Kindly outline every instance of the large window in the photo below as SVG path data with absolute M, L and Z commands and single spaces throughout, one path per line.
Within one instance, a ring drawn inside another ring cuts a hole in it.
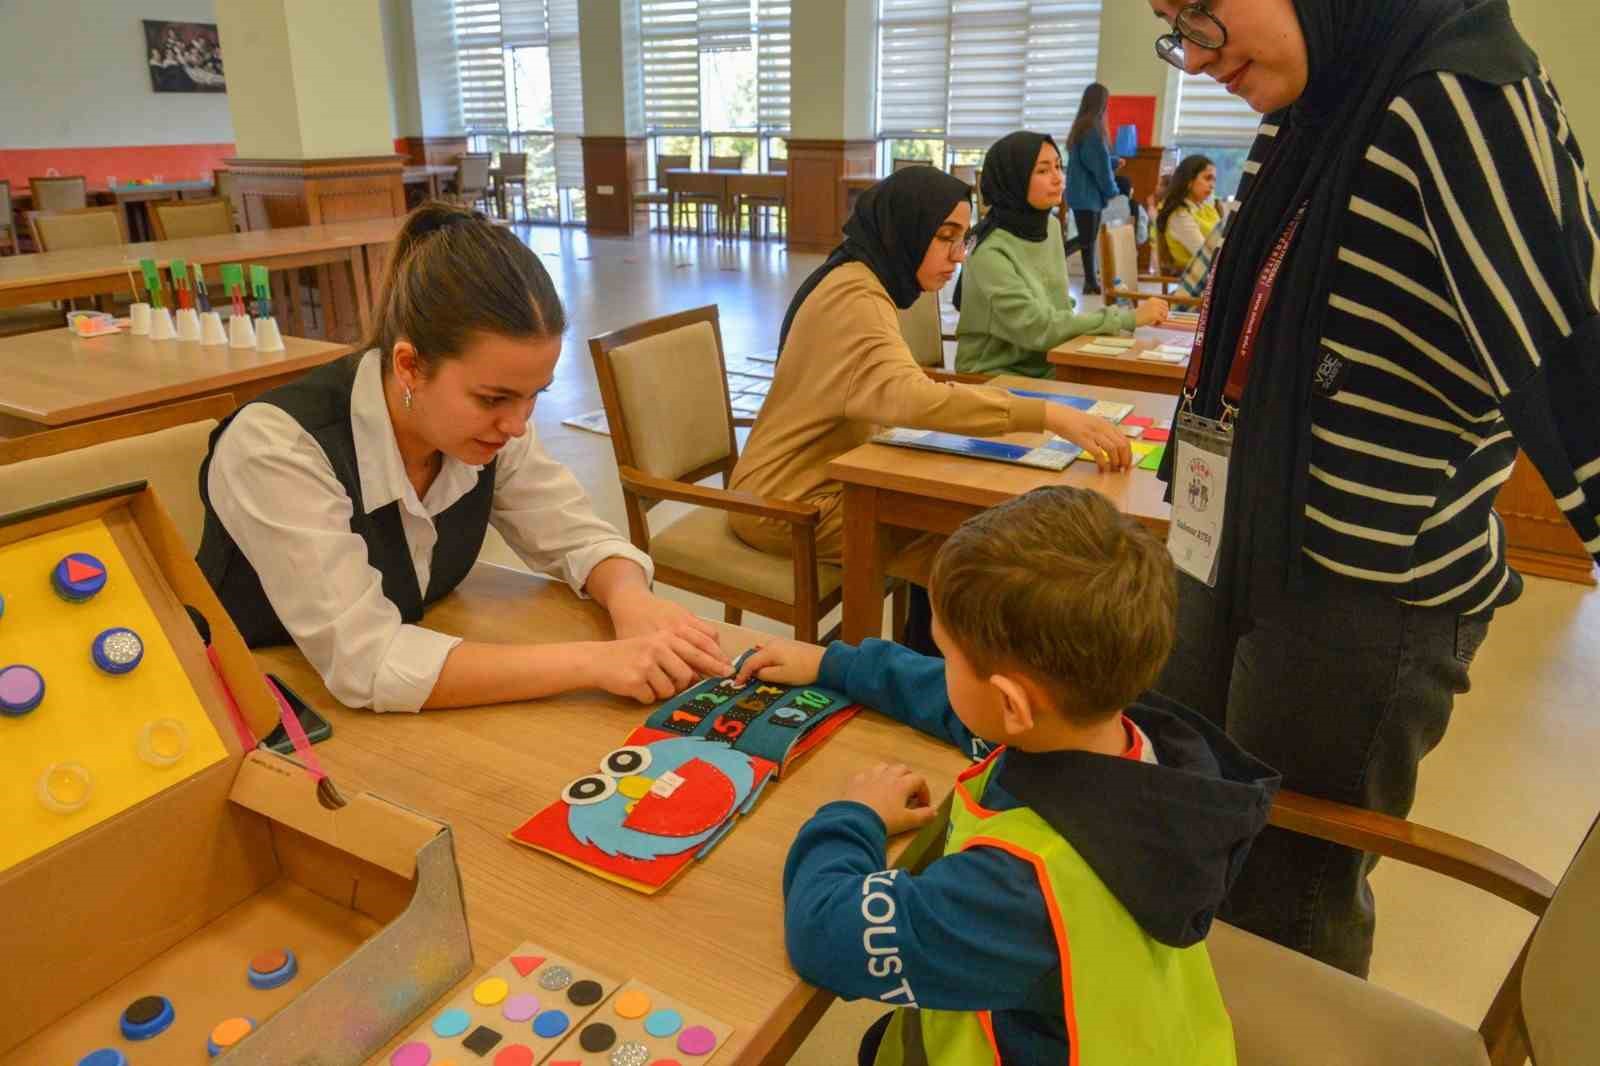
M 745 170 L 766 170 L 772 159 L 785 157 L 790 111 L 790 0 L 638 0 L 643 114 L 652 149 L 651 174 L 656 156 L 687 155 L 695 167 L 708 165 L 712 157 L 739 156 Z
M 1179 156 L 1201 154 L 1210 158 L 1218 168 L 1216 194 L 1220 199 L 1234 196 L 1243 175 L 1249 148 L 1255 136 L 1260 117 L 1245 102 L 1229 93 L 1221 84 L 1206 76 L 1177 74 L 1177 102 L 1175 128 L 1168 143 L 1176 148 Z
M 578 0 L 454 0 L 453 27 L 461 112 L 472 150 L 494 153 L 497 167 L 508 152 L 526 155 L 526 203 L 530 219 L 541 222 L 581 222 L 584 217 L 582 151 L 582 95 L 578 38 Z
M 1083 91 L 1095 78 L 1099 48 L 1100 0 L 879 0 L 877 126 L 883 167 L 889 168 L 895 159 L 923 159 L 944 166 L 975 161 L 988 146 L 1007 133 L 1024 128 L 1065 135 Z

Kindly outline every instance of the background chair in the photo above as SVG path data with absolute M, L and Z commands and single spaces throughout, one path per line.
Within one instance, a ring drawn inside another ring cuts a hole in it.
M 9 181 L 0 180 L 0 255 L 13 255 L 18 253 L 18 243 Z
M 64 211 L 84 208 L 88 206 L 86 178 L 80 175 L 63 177 L 30 177 L 30 189 L 33 201 L 32 211 Z
M 708 169 L 715 170 L 742 170 L 744 161 L 741 155 L 713 155 L 709 157 Z
M 798 640 L 816 642 L 819 620 L 841 600 L 842 569 L 816 561 L 814 537 L 820 511 L 811 505 L 726 489 L 738 456 L 716 306 L 707 306 L 647 321 L 589 340 L 618 465 L 632 544 L 654 557 L 657 580 L 723 602 L 727 622 L 738 623 L 746 609 L 793 626 Z M 729 513 L 756 515 L 789 524 L 793 537 L 793 559 L 786 559 L 749 548 L 728 526 Z M 687 513 L 656 532 L 651 529 L 647 513 L 663 500 L 691 505 Z M 720 473 L 722 489 L 697 483 Z
M 517 202 L 521 203 L 523 216 L 527 217 L 527 153 L 501 152 L 496 192 L 497 198 L 504 204 L 507 217 L 514 217 L 515 212 L 510 209 L 511 200 L 506 198 L 513 186 L 517 189 Z
M 214 235 L 230 234 L 234 232 L 234 211 L 229 199 L 216 198 L 182 201 L 154 201 L 148 204 L 154 239 L 160 241 Z
M 666 171 L 670 169 L 687 169 L 693 164 L 689 155 L 668 155 L 658 154 L 656 159 L 655 188 L 636 191 L 634 195 L 635 206 L 643 205 L 648 217 L 653 214 L 657 215 L 659 226 L 659 214 L 664 208 L 670 224 L 673 205 L 673 197 L 667 186 Z
M 914 166 L 932 165 L 928 160 L 912 158 L 894 158 L 892 161 L 892 171 L 895 172 Z
M 486 210 L 490 210 L 488 203 L 489 195 L 491 156 L 486 153 L 467 153 L 457 157 L 459 169 L 453 193 L 458 202 L 474 208 L 481 204 Z
M 1558 888 L 1517 862 L 1467 841 L 1398 819 L 1292 793 L 1280 793 L 1269 818 L 1274 826 L 1413 864 L 1489 892 L 1541 918 L 1476 1030 L 1372 984 L 1218 921 L 1206 942 L 1234 1028 L 1240 1066 L 1389 1066 L 1396 1063 L 1460 1066 L 1520 1066 L 1531 1054 L 1537 1066 L 1572 1066 L 1593 1061 L 1597 1031 L 1592 1006 L 1600 965 L 1600 837 L 1592 827 Z
M 768 233 L 772 233 L 772 220 L 767 214 L 776 215 L 777 233 L 785 232 L 786 220 L 787 196 L 747 194 L 741 196 L 738 209 L 742 217 L 744 208 L 749 208 L 751 223 L 751 235 L 753 239 L 757 236 L 758 228 Z M 770 158 L 767 173 L 787 174 L 787 158 Z
M 232 395 L 223 394 L 0 442 L 0 497 L 8 512 L 45 504 L 96 490 L 142 480 L 149 482 L 192 551 L 198 551 L 205 513 L 198 491 L 198 471 L 207 453 L 210 433 L 235 409 Z
M 1108 306 L 1122 298 L 1133 302 L 1152 297 L 1161 297 L 1177 308 L 1196 308 L 1202 298 L 1169 291 L 1182 280 L 1176 276 L 1143 274 L 1139 267 L 1139 251 L 1134 224 L 1130 221 L 1103 225 L 1100 236 L 1100 264 L 1105 301 Z M 1159 287 L 1153 290 L 1147 287 L 1152 284 Z
M 38 211 L 29 213 L 29 220 L 36 246 L 41 252 L 121 244 L 127 244 L 126 219 L 120 204 L 59 211 Z

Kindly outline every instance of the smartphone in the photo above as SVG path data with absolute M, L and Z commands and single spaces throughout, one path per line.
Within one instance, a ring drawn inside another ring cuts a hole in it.
M 332 736 L 332 727 L 329 722 L 300 698 L 289 686 L 276 676 L 268 673 L 266 678 L 278 691 L 295 714 L 310 743 L 316 744 Z M 281 722 L 262 742 L 269 749 L 287 756 L 294 756 L 294 744 Z

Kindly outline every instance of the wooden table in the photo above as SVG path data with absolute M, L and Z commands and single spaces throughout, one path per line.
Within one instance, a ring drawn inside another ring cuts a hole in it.
M 1139 354 L 1164 344 L 1176 344 L 1187 348 L 1193 344 L 1193 334 L 1183 331 L 1145 328 L 1135 332 L 1133 348 L 1120 355 L 1101 355 L 1082 351 L 1107 339 L 1093 336 L 1078 337 L 1047 353 L 1047 359 L 1053 366 L 1058 381 L 1137 390 L 1175 396 L 1180 395 L 1188 367 L 1188 360 L 1175 364 L 1142 359 Z
M 0 339 L 0 436 L 13 437 L 171 403 L 230 392 L 240 404 L 315 367 L 351 352 L 351 346 L 285 336 L 285 351 L 268 353 L 222 347 L 204 347 L 196 342 L 156 341 L 126 333 L 84 340 L 65 328 Z
M 1091 488 L 1104 494 L 1124 513 L 1134 517 L 1164 539 L 1170 510 L 1164 500 L 1165 488 L 1154 472 L 1137 469 L 1116 473 L 1101 473 L 1093 463 L 1077 462 L 1062 473 L 1052 473 L 1009 464 L 868 443 L 829 463 L 827 475 L 843 484 L 844 527 L 842 640 L 852 643 L 881 635 L 883 591 L 890 529 L 949 535 L 968 517 L 1042 486 L 1067 485 Z M 1010 375 L 992 378 L 993 386 L 1063 393 L 1133 403 L 1137 414 L 1162 419 L 1172 416 L 1172 398 L 1158 394 L 1092 386 L 1063 384 Z M 1038 443 L 1038 434 L 1013 434 L 999 439 L 1019 443 Z
M 478 974 L 528 939 L 622 977 L 637 977 L 713 1014 L 734 1028 L 733 1038 L 716 1057 L 717 1066 L 785 1062 L 833 997 L 802 982 L 789 966 L 784 945 L 781 876 L 785 857 L 798 828 L 856 772 L 891 757 L 925 774 L 938 795 L 967 763 L 956 750 L 869 712 L 858 717 L 785 779 L 769 786 L 756 806 L 711 854 L 654 897 L 633 892 L 512 842 L 506 836 L 643 722 L 648 712 L 637 704 L 596 693 L 582 693 L 519 704 L 414 715 L 354 711 L 339 707 L 295 648 L 259 650 L 256 661 L 286 682 L 333 723 L 333 736 L 316 749 L 323 765 L 344 792 L 366 790 L 452 824 Z M 475 641 L 540 641 L 609 639 L 610 625 L 601 609 L 552 581 L 481 563 L 460 587 L 428 612 L 422 624 Z M 722 625 L 724 651 L 736 655 L 758 638 L 753 631 Z M 901 855 L 908 862 L 938 835 L 930 832 Z M 370 1062 L 382 1065 L 403 1036 Z
M 153 239 L 154 233 L 147 206 L 149 202 L 207 197 L 214 194 L 214 184 L 208 180 L 196 180 L 141 184 L 119 184 L 108 187 L 107 194 L 114 202 L 123 207 L 128 220 L 130 238 L 134 241 L 148 241 Z
M 219 267 L 223 263 L 263 264 L 276 273 L 303 267 L 317 267 L 331 337 L 354 342 L 370 327 L 372 278 L 376 276 L 371 253 L 385 250 L 399 232 L 400 217 L 91 248 L 0 258 L 0 309 L 33 303 L 127 292 L 129 271 L 136 273 L 139 259 L 152 258 L 163 268 L 174 258 L 204 266 L 215 302 L 222 302 Z M 274 280 L 274 300 L 281 322 L 290 333 L 305 334 L 305 320 L 298 287 L 278 273 Z
M 457 165 L 429 164 L 403 167 L 403 185 L 425 185 L 428 199 L 438 199 L 441 194 L 441 182 L 454 179 L 460 169 Z
M 677 201 L 681 197 L 687 195 L 715 197 L 718 210 L 718 234 L 725 237 L 737 234 L 739 225 L 738 213 L 739 199 L 744 196 L 787 196 L 787 173 L 758 173 L 724 168 L 700 170 L 684 168 L 669 168 L 664 173 L 664 185 L 669 194 L 669 232 L 675 234 Z

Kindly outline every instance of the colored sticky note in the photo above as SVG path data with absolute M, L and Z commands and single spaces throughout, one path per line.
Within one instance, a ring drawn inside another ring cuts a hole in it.
M 1165 446 L 1161 445 L 1150 451 L 1138 464 L 1139 468 L 1145 470 L 1158 471 L 1164 457 Z

